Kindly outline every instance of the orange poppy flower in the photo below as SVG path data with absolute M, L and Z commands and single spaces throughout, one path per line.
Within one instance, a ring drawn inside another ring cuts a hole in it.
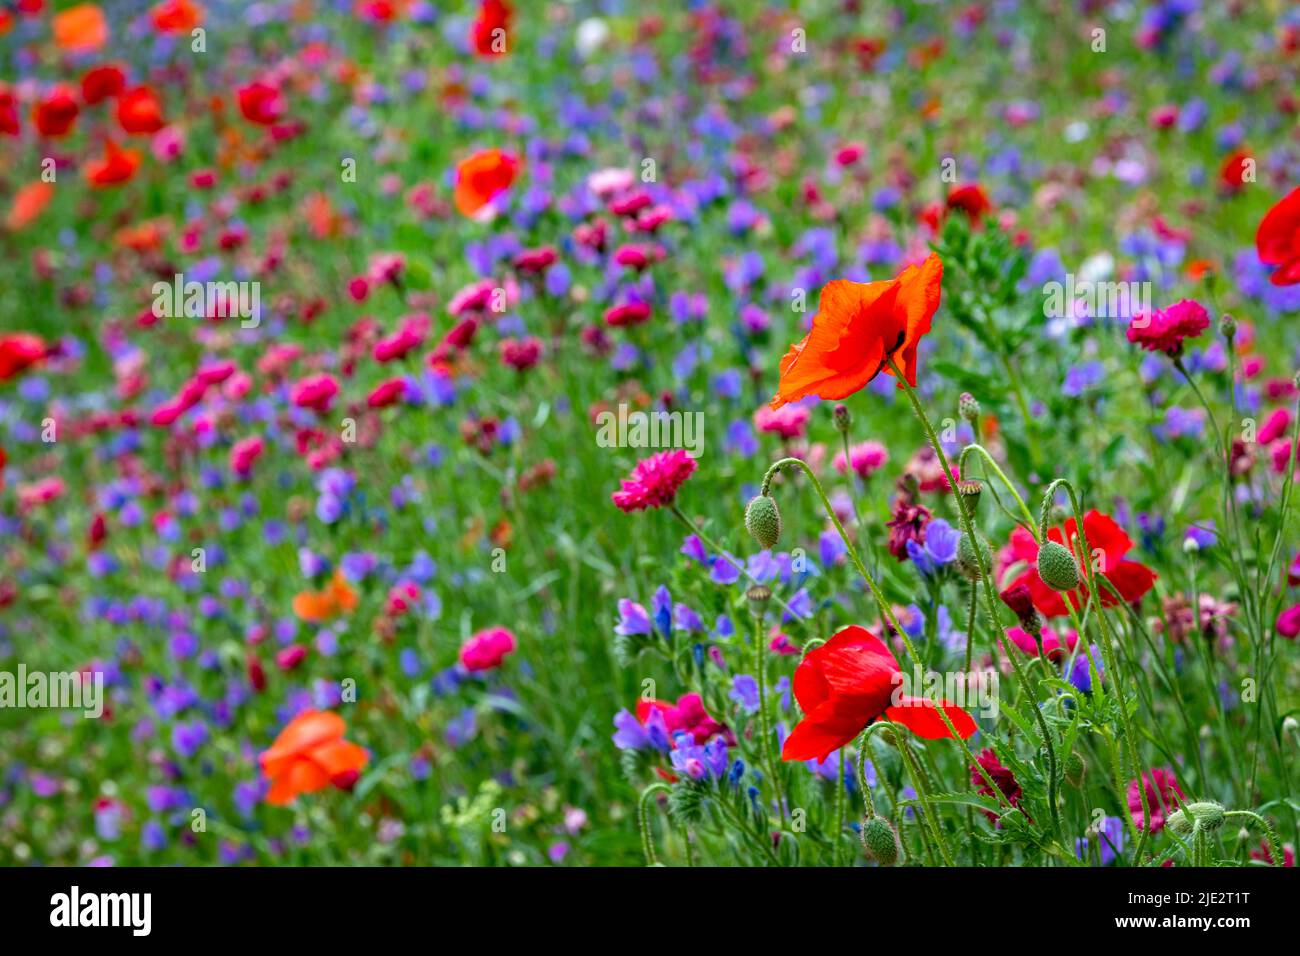
M 6 227 L 11 231 L 20 230 L 38 217 L 48 205 L 54 194 L 54 185 L 43 181 L 37 180 L 22 187 L 16 192 L 6 219 Z
M 474 216 L 498 195 L 510 187 L 522 167 L 522 162 L 512 154 L 494 148 L 473 154 L 457 165 L 454 198 L 455 206 L 463 215 Z
M 107 42 L 109 35 L 109 27 L 103 13 L 98 5 L 90 3 L 83 3 L 56 14 L 52 20 L 52 30 L 56 44 L 62 49 L 68 51 L 87 51 L 99 49 Z
M 342 739 L 347 726 L 342 717 L 332 712 L 308 710 L 301 713 L 286 725 L 270 748 L 260 755 L 259 763 L 271 786 L 266 799 L 272 805 L 281 806 L 292 802 L 299 794 L 316 792 L 330 785 L 349 790 L 369 761 L 365 748 Z
M 357 594 L 347 581 L 340 570 L 336 569 L 335 573 L 330 583 L 319 592 L 304 591 L 295 596 L 292 606 L 294 612 L 300 619 L 314 623 L 326 621 L 340 614 L 354 610 L 358 602 Z
M 886 361 L 891 357 L 897 362 L 910 385 L 915 386 L 918 341 L 931 329 L 931 320 L 940 303 L 942 262 L 933 252 L 920 266 L 909 266 L 895 279 L 863 283 L 835 279 L 823 288 L 811 331 L 802 341 L 792 346 L 781 361 L 778 393 L 770 402 L 773 410 L 813 394 L 824 399 L 842 399 L 860 390 L 882 372 L 893 374 Z
M 105 152 L 102 158 L 89 161 L 84 168 L 84 176 L 95 188 L 116 185 L 130 180 L 136 171 L 141 161 L 139 152 L 135 150 L 123 149 L 110 139 L 105 144 Z

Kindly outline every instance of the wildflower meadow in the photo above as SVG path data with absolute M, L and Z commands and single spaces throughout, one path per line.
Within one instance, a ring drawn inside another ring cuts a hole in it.
M 695 0 L 649 5 L 616 0 L 3 0 L 0 24 L 0 862 L 9 866 L 943 867 L 1292 868 L 1300 835 L 1300 461 L 1300 6 L 1278 0 Z

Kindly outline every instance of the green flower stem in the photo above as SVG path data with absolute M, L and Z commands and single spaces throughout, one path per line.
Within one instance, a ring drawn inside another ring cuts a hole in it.
M 693 534 L 697 535 L 704 544 L 724 558 L 755 586 L 762 584 L 749 573 L 746 567 L 731 557 L 724 549 L 701 530 L 682 512 L 677 504 L 674 502 L 669 505 L 669 509 Z M 785 602 L 773 592 L 772 599 L 794 618 L 798 619 L 799 615 Z
M 813 485 L 822 503 L 826 513 L 834 525 L 846 547 L 848 555 L 874 597 L 882 615 L 903 642 L 910 660 L 919 669 L 924 669 L 920 658 L 906 631 L 902 627 L 880 588 L 863 564 L 854 546 L 830 504 L 823 487 L 814 472 L 802 459 L 790 457 L 778 460 L 768 470 L 762 483 L 761 494 L 767 494 L 772 480 L 779 471 L 786 467 L 796 467 L 803 470 Z M 979 765 L 965 740 L 960 737 L 944 709 L 936 706 L 936 712 L 962 749 L 968 762 L 977 768 L 992 790 L 1010 806 L 1005 797 L 985 770 Z M 881 724 L 877 723 L 868 728 L 868 732 Z
M 1055 836 L 1059 838 L 1062 833 L 1056 796 L 1056 756 L 1051 732 L 1042 713 L 1036 689 L 1023 672 L 997 613 L 997 605 L 992 583 L 991 569 L 985 567 L 984 557 L 976 547 L 976 562 L 984 588 L 988 614 L 1002 634 L 1003 644 L 1018 680 L 1033 708 L 1044 746 L 1047 750 L 1050 774 L 1048 783 L 1050 808 Z M 940 442 L 913 387 L 891 356 L 886 360 L 908 398 L 938 459 L 946 480 L 952 481 L 952 471 Z M 975 530 L 965 504 L 959 494 L 953 495 L 962 530 L 974 540 Z M 1000 477 L 1010 487 L 1009 483 L 999 470 Z M 1021 501 L 1022 508 L 1028 515 L 1028 510 Z
M 1037 536 L 1036 528 L 1033 517 L 1023 498 L 1001 468 L 984 447 L 979 444 L 971 444 L 964 447 L 959 457 L 958 466 L 959 475 L 964 477 L 966 473 L 966 459 L 973 454 L 979 456 L 1012 496 L 1025 520 L 1026 527 Z
M 1136 836 L 1137 842 L 1133 859 L 1136 866 L 1140 863 L 1141 853 L 1150 832 L 1150 814 L 1140 758 L 1123 691 L 1125 682 L 1118 666 L 1113 645 L 1113 638 L 1102 603 L 1098 573 L 1091 558 L 1092 553 L 1087 540 L 1082 511 L 1074 488 L 1068 479 L 1060 478 L 1050 483 L 1044 494 L 1040 517 L 1040 533 L 1045 537 L 1047 520 L 1056 489 L 1060 487 L 1065 489 L 1069 497 L 1076 525 L 1077 541 L 1081 550 L 1081 563 L 1091 594 L 1097 596 L 1098 610 L 1096 617 L 1101 634 L 1101 645 L 1104 667 L 1115 683 L 1122 743 L 1127 749 L 1143 812 L 1143 824 Z M 1124 600 L 1107 578 L 1100 576 L 1101 580 L 1120 604 Z
M 638 803 L 638 820 L 643 851 L 647 866 L 656 866 L 660 864 L 655 852 L 653 841 L 653 835 L 650 828 L 648 804 L 651 797 L 658 792 L 669 793 L 670 789 L 666 783 L 653 783 L 643 790 Z
M 1271 865 L 1275 867 L 1280 867 L 1284 865 L 1284 853 L 1283 848 L 1275 831 L 1265 818 L 1253 811 L 1243 810 L 1234 810 L 1225 813 L 1225 820 L 1239 818 L 1243 818 L 1256 822 L 1264 832 L 1269 845 L 1272 860 Z
M 832 861 L 834 865 L 839 865 L 844 831 L 846 823 L 847 799 L 845 782 L 846 756 L 847 743 L 839 748 L 838 771 L 836 783 L 836 795 L 835 806 L 836 826 L 832 851 Z
M 758 749 L 760 760 L 771 778 L 777 802 L 777 815 L 779 820 L 784 821 L 786 811 L 779 762 L 775 759 L 772 747 L 773 738 L 766 684 L 766 665 L 764 651 L 762 618 L 761 614 L 754 614 L 754 645 L 756 680 L 758 687 L 759 744 Z
M 896 745 L 910 776 L 919 801 L 921 805 L 920 810 L 923 816 L 923 825 L 928 828 L 939 854 L 947 866 L 954 866 L 955 862 L 947 846 L 939 820 L 929 800 L 929 788 L 925 774 L 912 752 L 907 736 L 902 731 L 901 725 L 891 724 L 894 729 Z

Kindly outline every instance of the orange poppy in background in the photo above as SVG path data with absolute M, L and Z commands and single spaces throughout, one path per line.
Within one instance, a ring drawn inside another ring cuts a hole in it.
M 6 227 L 11 231 L 20 230 L 38 217 L 48 205 L 54 194 L 54 185 L 43 181 L 37 180 L 22 187 L 16 192 L 6 219 Z
M 270 748 L 260 755 L 259 763 L 271 786 L 266 798 L 268 803 L 279 806 L 291 803 L 299 794 L 316 792 L 330 785 L 349 790 L 369 761 L 365 748 L 343 739 L 347 724 L 338 714 L 325 711 L 307 710 L 298 715 L 286 725 Z
M 131 179 L 142 161 L 138 151 L 120 148 L 112 139 L 106 141 L 104 154 L 102 158 L 89 161 L 84 168 L 85 177 L 94 187 L 105 187 L 123 183 Z
M 882 372 L 894 374 L 886 362 L 893 357 L 911 386 L 916 384 L 917 350 L 920 339 L 930 330 L 931 320 L 939 305 L 943 266 L 938 256 L 932 252 L 922 264 L 909 266 L 895 279 L 863 283 L 835 279 L 823 288 L 811 331 L 802 341 L 792 346 L 781 361 L 778 393 L 770 402 L 773 410 L 813 394 L 824 399 L 842 399 L 860 390 Z
M 201 24 L 205 15 L 205 9 L 200 5 L 187 0 L 167 0 L 152 7 L 151 16 L 155 28 L 161 33 L 188 33 Z
M 314 623 L 326 621 L 342 613 L 349 612 L 357 607 L 358 597 L 340 570 L 336 569 L 330 584 L 318 592 L 304 591 L 295 596 L 292 606 L 294 612 L 300 619 Z
M 513 154 L 494 148 L 473 154 L 457 165 L 454 198 L 456 208 L 464 215 L 472 217 L 513 184 L 522 166 L 521 162 Z
M 98 49 L 106 43 L 109 37 L 109 27 L 102 11 L 97 4 L 85 3 L 70 8 L 55 15 L 52 20 L 52 29 L 55 42 L 61 49 L 72 52 L 90 51 Z

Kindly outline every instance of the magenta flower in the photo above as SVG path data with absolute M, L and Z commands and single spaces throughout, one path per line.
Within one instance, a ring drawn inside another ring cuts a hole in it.
M 611 494 L 611 501 L 624 512 L 629 512 L 661 507 L 672 502 L 678 490 L 698 466 L 685 450 L 675 449 L 658 453 L 638 463 L 629 477 L 622 482 L 620 490 Z
M 1163 829 L 1168 816 L 1184 798 L 1173 771 L 1165 768 L 1155 768 L 1142 774 L 1142 783 L 1150 816 L 1151 832 L 1156 833 Z M 1143 827 L 1143 812 L 1138 780 L 1129 781 L 1127 792 L 1127 802 L 1135 827 L 1141 831 Z
M 1142 313 L 1133 318 L 1127 331 L 1128 340 L 1149 351 L 1163 352 L 1174 359 L 1182 354 L 1185 339 L 1198 337 L 1210 324 L 1209 316 L 1204 307 L 1194 300 L 1182 300 L 1165 309 L 1150 313 Z

